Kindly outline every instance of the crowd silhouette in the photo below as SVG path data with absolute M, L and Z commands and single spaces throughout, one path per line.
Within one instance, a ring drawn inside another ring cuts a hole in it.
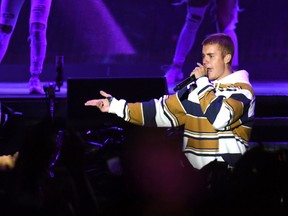
M 55 122 L 46 119 L 30 125 L 24 125 L 21 137 L 21 144 L 17 150 L 13 149 L 12 155 L 16 153 L 15 164 L 8 169 L 1 169 L 1 196 L 0 215 L 65 215 L 69 216 L 82 215 L 125 215 L 129 214 L 138 215 L 209 215 L 213 214 L 220 215 L 237 215 L 263 213 L 269 212 L 278 215 L 287 214 L 288 183 L 288 152 L 286 148 L 270 149 L 261 144 L 251 147 L 238 162 L 233 170 L 227 170 L 226 164 L 212 162 L 198 171 L 193 170 L 189 163 L 182 153 L 178 144 L 181 139 L 181 127 L 175 131 L 150 128 L 140 128 L 135 126 L 123 131 L 115 128 L 109 128 L 99 134 L 113 135 L 122 139 L 107 139 L 105 145 L 91 145 L 91 137 L 69 128 L 60 128 Z M 135 138 L 140 136 L 144 138 L 136 143 Z M 5 128 L 2 124 L 1 130 Z

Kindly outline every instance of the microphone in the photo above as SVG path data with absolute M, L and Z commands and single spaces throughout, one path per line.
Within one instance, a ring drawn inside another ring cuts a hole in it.
M 64 56 L 56 56 L 56 70 L 57 74 L 56 79 L 56 86 L 58 87 L 57 91 L 60 91 L 60 89 L 63 84 L 63 72 L 64 60 Z
M 194 74 L 193 75 L 183 80 L 183 81 L 176 85 L 176 87 L 172 90 L 177 91 L 181 89 L 195 81 L 196 81 L 196 78 Z

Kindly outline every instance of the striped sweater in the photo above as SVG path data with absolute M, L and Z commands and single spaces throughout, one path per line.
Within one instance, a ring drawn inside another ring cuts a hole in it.
M 241 70 L 233 73 L 219 81 L 210 82 L 207 77 L 201 77 L 196 82 L 172 95 L 165 95 L 158 99 L 153 99 L 147 102 L 129 103 L 124 100 L 113 99 L 110 106 L 109 113 L 114 113 L 125 120 L 134 124 L 155 127 L 171 127 L 184 126 L 183 151 L 193 167 L 200 169 L 213 160 L 224 161 L 233 166 L 238 159 L 247 149 L 254 118 L 255 98 L 254 92 L 249 80 L 247 71 Z

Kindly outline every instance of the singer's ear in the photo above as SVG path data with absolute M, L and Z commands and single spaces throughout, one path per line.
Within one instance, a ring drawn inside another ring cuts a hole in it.
M 232 57 L 232 55 L 231 54 L 227 54 L 224 58 L 224 61 L 227 65 L 230 61 L 231 63 Z

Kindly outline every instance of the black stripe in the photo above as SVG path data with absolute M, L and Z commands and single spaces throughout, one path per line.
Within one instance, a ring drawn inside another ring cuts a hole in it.
M 198 90 L 198 95 L 200 95 L 208 89 L 211 88 L 213 89 L 213 86 L 211 84 L 204 87 L 204 88 L 199 91 Z
M 210 122 L 213 123 L 215 120 L 222 106 L 223 102 L 223 98 L 226 98 L 223 96 L 219 96 L 211 103 L 210 104 L 210 105 L 206 111 L 205 115 Z
M 153 127 L 157 126 L 155 118 L 156 114 L 156 109 L 154 100 L 151 100 L 147 102 L 143 102 L 142 104 L 144 116 L 144 120 L 145 126 Z
M 200 117 L 204 117 L 203 111 L 202 110 L 200 104 L 196 103 L 186 100 L 182 102 L 182 104 L 186 112 L 187 113 L 194 116 Z
M 127 115 L 126 117 L 126 111 L 128 104 L 126 101 L 123 111 L 123 119 L 126 119 Z
M 173 128 L 174 127 L 177 125 L 174 125 L 174 121 L 173 120 L 167 113 L 164 109 L 165 104 L 163 103 L 165 103 L 163 99 L 161 103 L 161 104 L 164 115 L 167 117 L 170 122 Z M 177 120 L 179 126 L 179 124 L 178 119 L 175 117 L 176 121 Z M 168 106 L 167 107 L 166 105 L 167 109 L 169 109 Z M 171 112 L 170 113 L 171 115 Z
M 219 134 L 215 134 L 218 136 L 215 138 L 211 138 L 195 137 L 186 133 L 184 135 L 185 137 L 192 138 L 196 140 L 212 140 L 227 139 L 235 139 L 235 136 L 231 135 L 227 136 L 223 136 L 225 135 L 221 136 L 221 134 L 219 137 Z M 202 134 L 201 132 L 200 134 Z

